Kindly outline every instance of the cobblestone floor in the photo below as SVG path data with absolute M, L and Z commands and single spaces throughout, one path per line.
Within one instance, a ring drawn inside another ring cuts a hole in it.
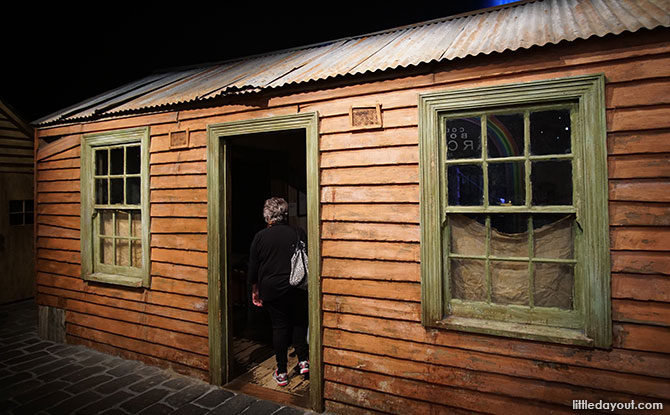
M 68 345 L 41 340 L 37 335 L 37 307 L 32 299 L 0 306 L 0 414 L 40 415 L 45 414 L 92 414 L 97 415 L 162 414 L 291 415 L 316 414 L 305 409 L 287 406 L 237 393 L 168 371 L 103 353 L 81 346 Z

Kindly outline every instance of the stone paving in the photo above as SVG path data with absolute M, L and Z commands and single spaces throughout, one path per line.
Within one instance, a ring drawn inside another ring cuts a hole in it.
M 32 299 L 0 306 L 0 414 L 42 415 L 46 414 L 87 415 L 172 414 L 183 415 L 219 414 L 234 415 L 315 415 L 312 411 L 279 404 L 234 392 L 176 373 L 106 354 L 81 346 L 70 345 L 41 340 L 37 334 L 37 307 Z

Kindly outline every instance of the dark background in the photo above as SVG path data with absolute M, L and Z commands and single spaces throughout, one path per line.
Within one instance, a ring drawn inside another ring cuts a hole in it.
M 133 2 L 91 2 L 76 4 L 62 2 L 32 3 L 25 2 L 6 13 L 0 26 L 1 52 L 0 98 L 26 120 L 30 122 L 161 69 L 213 62 L 373 32 L 508 3 L 513 0 L 451 0 L 391 2 L 387 1 L 329 2 L 313 2 L 304 4 L 296 2 L 215 1 L 203 2 L 196 0 L 165 2 L 137 0 Z

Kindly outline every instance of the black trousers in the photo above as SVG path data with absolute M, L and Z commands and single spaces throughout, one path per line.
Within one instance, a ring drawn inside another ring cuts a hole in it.
M 309 350 L 307 341 L 308 317 L 308 309 L 307 292 L 296 288 L 291 288 L 286 295 L 284 295 L 271 301 L 263 300 L 263 306 L 269 313 L 271 319 L 273 332 L 273 345 L 276 357 L 278 372 L 283 373 L 287 372 L 287 357 L 288 347 L 292 342 L 299 360 L 300 361 L 309 360 Z

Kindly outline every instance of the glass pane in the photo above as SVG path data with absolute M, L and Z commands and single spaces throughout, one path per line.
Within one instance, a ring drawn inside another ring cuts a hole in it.
M 140 167 L 141 155 L 139 146 L 126 147 L 126 174 L 140 174 Z
M 489 201 L 490 205 L 525 205 L 525 170 L 523 162 L 506 162 L 504 163 L 493 163 L 488 165 L 489 171 Z
M 470 118 L 463 118 L 446 120 L 446 132 L 447 154 L 447 159 L 481 158 L 481 122 L 480 117 L 472 117 Z
M 124 200 L 123 201 L 124 195 L 124 188 L 123 184 L 125 179 L 111 179 L 111 195 L 110 204 L 122 204 Z
M 555 110 L 535 112 L 530 114 L 530 134 L 531 154 L 536 155 L 561 154 L 566 154 L 571 152 L 571 139 L 570 110 Z
M 139 205 L 141 200 L 140 187 L 140 177 L 131 177 L 126 179 L 126 204 L 131 205 Z
M 528 267 L 528 262 L 491 261 L 490 265 L 491 275 L 491 302 L 499 304 L 506 304 L 529 305 L 528 286 L 529 282 Z
M 449 166 L 447 170 L 448 180 L 448 204 L 454 206 L 459 205 L 463 206 L 482 205 L 483 197 L 483 175 L 481 165 L 457 165 Z
M 113 254 L 113 239 L 101 238 L 100 241 L 100 262 L 104 264 L 113 264 L 114 257 Z
M 477 216 L 473 215 L 450 215 L 449 218 L 451 245 L 451 252 L 456 254 L 469 255 L 485 255 L 486 243 L 486 228 L 484 224 L 484 215 Z
M 24 216 L 23 213 L 17 213 L 15 214 L 9 214 L 9 223 L 12 227 L 13 226 L 23 225 Z
M 107 148 L 102 150 L 95 150 L 95 175 L 108 175 L 108 152 Z
M 96 186 L 95 187 L 95 192 L 96 204 L 109 204 L 108 193 L 108 179 L 96 179 L 95 182 Z
M 32 200 L 25 200 L 24 203 L 24 211 L 27 212 L 33 212 L 34 210 L 34 201 Z
M 507 115 L 491 115 L 487 117 L 487 143 L 488 155 L 492 158 L 503 157 L 520 156 L 524 155 L 524 118 L 523 114 L 509 114 Z
M 115 148 L 110 150 L 111 152 L 111 163 L 110 174 L 115 175 L 120 175 L 124 174 L 124 148 Z
M 108 211 L 104 211 L 100 213 L 100 236 L 113 236 L 113 216 L 112 212 Z
M 9 201 L 9 212 L 12 213 L 20 213 L 24 211 L 23 208 L 24 208 L 23 201 L 21 200 L 13 200 Z
M 485 262 L 481 260 L 453 259 L 452 258 L 450 271 L 451 277 L 451 293 L 453 298 L 464 300 L 477 301 L 486 301 L 487 297 L 487 289 L 485 273 Z
M 527 228 L 527 215 L 517 214 L 502 214 L 498 215 L 491 215 L 491 255 L 505 257 L 528 257 L 529 251 L 529 244 Z
M 570 160 L 551 160 L 549 161 L 540 161 L 532 163 L 531 181 L 532 183 L 532 205 L 572 205 L 572 164 Z
M 573 242 L 574 238 L 573 231 L 573 226 L 574 220 L 572 215 L 547 214 L 543 215 L 533 215 L 533 234 L 534 256 L 537 258 L 572 259 L 574 255 L 573 250 Z
M 27 224 L 33 224 L 34 222 L 34 213 L 32 212 L 26 212 L 25 214 L 24 223 Z
M 140 241 L 132 241 L 131 262 L 131 266 L 139 268 L 143 267 L 142 266 L 142 246 Z
M 534 305 L 540 307 L 556 307 L 569 310 L 573 308 L 573 297 L 574 269 L 572 265 L 564 264 L 536 263 L 534 266 Z
M 116 239 L 116 265 L 121 266 L 130 266 L 130 251 L 129 240 L 121 239 Z
M 115 236 L 130 236 L 129 218 L 129 214 L 125 212 L 118 211 L 116 215 L 116 231 Z
M 142 232 L 141 215 L 139 212 L 135 212 L 137 213 L 132 213 L 132 235 L 130 236 L 138 237 L 142 236 Z

